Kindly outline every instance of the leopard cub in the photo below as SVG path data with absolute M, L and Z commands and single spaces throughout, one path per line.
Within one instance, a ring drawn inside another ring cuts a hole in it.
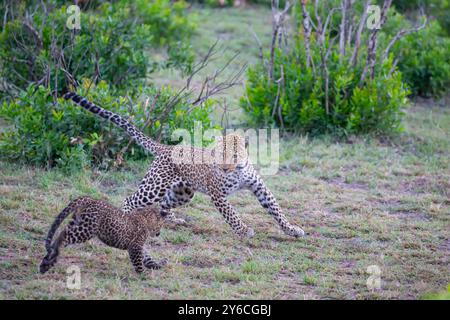
M 50 229 L 46 238 L 45 245 L 47 252 L 40 265 L 40 272 L 45 274 L 56 262 L 59 254 L 60 248 L 72 244 L 83 243 L 94 237 L 96 237 L 109 246 L 119 249 L 128 251 L 130 259 L 133 265 L 135 270 L 139 273 L 143 271 L 145 267 L 151 269 L 160 269 L 165 263 L 165 261 L 156 262 L 148 255 L 144 253 L 144 246 L 148 237 L 153 236 L 158 236 L 165 219 L 167 213 L 151 207 L 134 210 L 128 214 L 119 209 L 102 200 L 97 200 L 87 197 L 80 197 L 72 202 L 57 216 Z M 72 213 L 72 219 L 68 224 L 60 233 L 56 240 L 52 244 L 52 239 L 58 228 L 65 218 Z

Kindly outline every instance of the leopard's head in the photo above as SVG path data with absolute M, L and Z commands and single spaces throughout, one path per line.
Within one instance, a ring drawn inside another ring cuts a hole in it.
M 234 133 L 223 136 L 216 137 L 215 156 L 218 165 L 225 171 L 231 171 L 236 169 L 240 165 L 245 165 L 248 160 L 248 155 L 246 147 L 246 142 L 245 137 L 240 135 L 236 133 Z

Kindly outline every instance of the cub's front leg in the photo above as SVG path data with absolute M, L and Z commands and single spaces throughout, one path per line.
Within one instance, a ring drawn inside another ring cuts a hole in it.
M 158 262 L 154 260 L 151 256 L 146 254 L 144 257 L 143 263 L 146 268 L 151 269 L 160 269 L 166 265 L 167 265 L 167 259 L 163 259 Z
M 135 244 L 131 244 L 128 250 L 130 260 L 134 268 L 137 273 L 142 273 L 144 270 L 144 266 L 143 262 L 144 258 L 144 253 L 143 251 L 144 243 L 133 243 Z
M 212 193 L 211 196 L 212 201 L 217 209 L 223 216 L 227 222 L 236 234 L 243 238 L 250 238 L 254 236 L 254 230 L 246 225 L 241 219 L 236 211 L 233 207 L 224 196 L 220 195 L 216 193 Z

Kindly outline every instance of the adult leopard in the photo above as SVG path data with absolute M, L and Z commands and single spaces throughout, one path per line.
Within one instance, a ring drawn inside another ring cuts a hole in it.
M 252 237 L 254 233 L 253 229 L 244 224 L 236 211 L 228 201 L 227 196 L 239 190 L 250 189 L 262 205 L 277 222 L 285 234 L 295 237 L 303 236 L 304 232 L 301 228 L 290 223 L 286 218 L 276 200 L 248 159 L 247 154 L 243 155 L 241 151 L 245 146 L 245 141 L 238 135 L 226 135 L 218 144 L 222 147 L 210 148 L 198 148 L 190 146 L 172 146 L 161 144 L 145 135 L 132 124 L 118 115 L 100 107 L 73 92 L 69 92 L 64 95 L 64 99 L 73 101 L 90 112 L 110 121 L 123 129 L 139 144 L 154 155 L 154 161 L 135 193 L 125 199 L 123 206 L 125 212 L 159 203 L 164 210 L 168 211 L 173 208 L 183 205 L 190 202 L 196 191 L 209 195 L 216 208 L 220 212 L 236 234 L 243 237 Z M 225 158 L 234 161 L 232 166 L 222 161 Z M 174 215 L 170 212 L 170 218 L 174 219 Z M 221 161 L 210 161 L 217 158 Z M 229 150 L 219 150 L 223 148 Z

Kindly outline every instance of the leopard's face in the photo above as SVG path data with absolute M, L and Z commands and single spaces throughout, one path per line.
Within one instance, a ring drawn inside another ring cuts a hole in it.
M 245 165 L 248 160 L 248 155 L 245 141 L 245 137 L 235 133 L 224 136 L 216 137 L 216 145 L 215 150 L 219 153 L 219 158 L 223 161 L 219 165 L 223 170 L 227 171 L 231 171 L 236 169 L 237 167 Z

